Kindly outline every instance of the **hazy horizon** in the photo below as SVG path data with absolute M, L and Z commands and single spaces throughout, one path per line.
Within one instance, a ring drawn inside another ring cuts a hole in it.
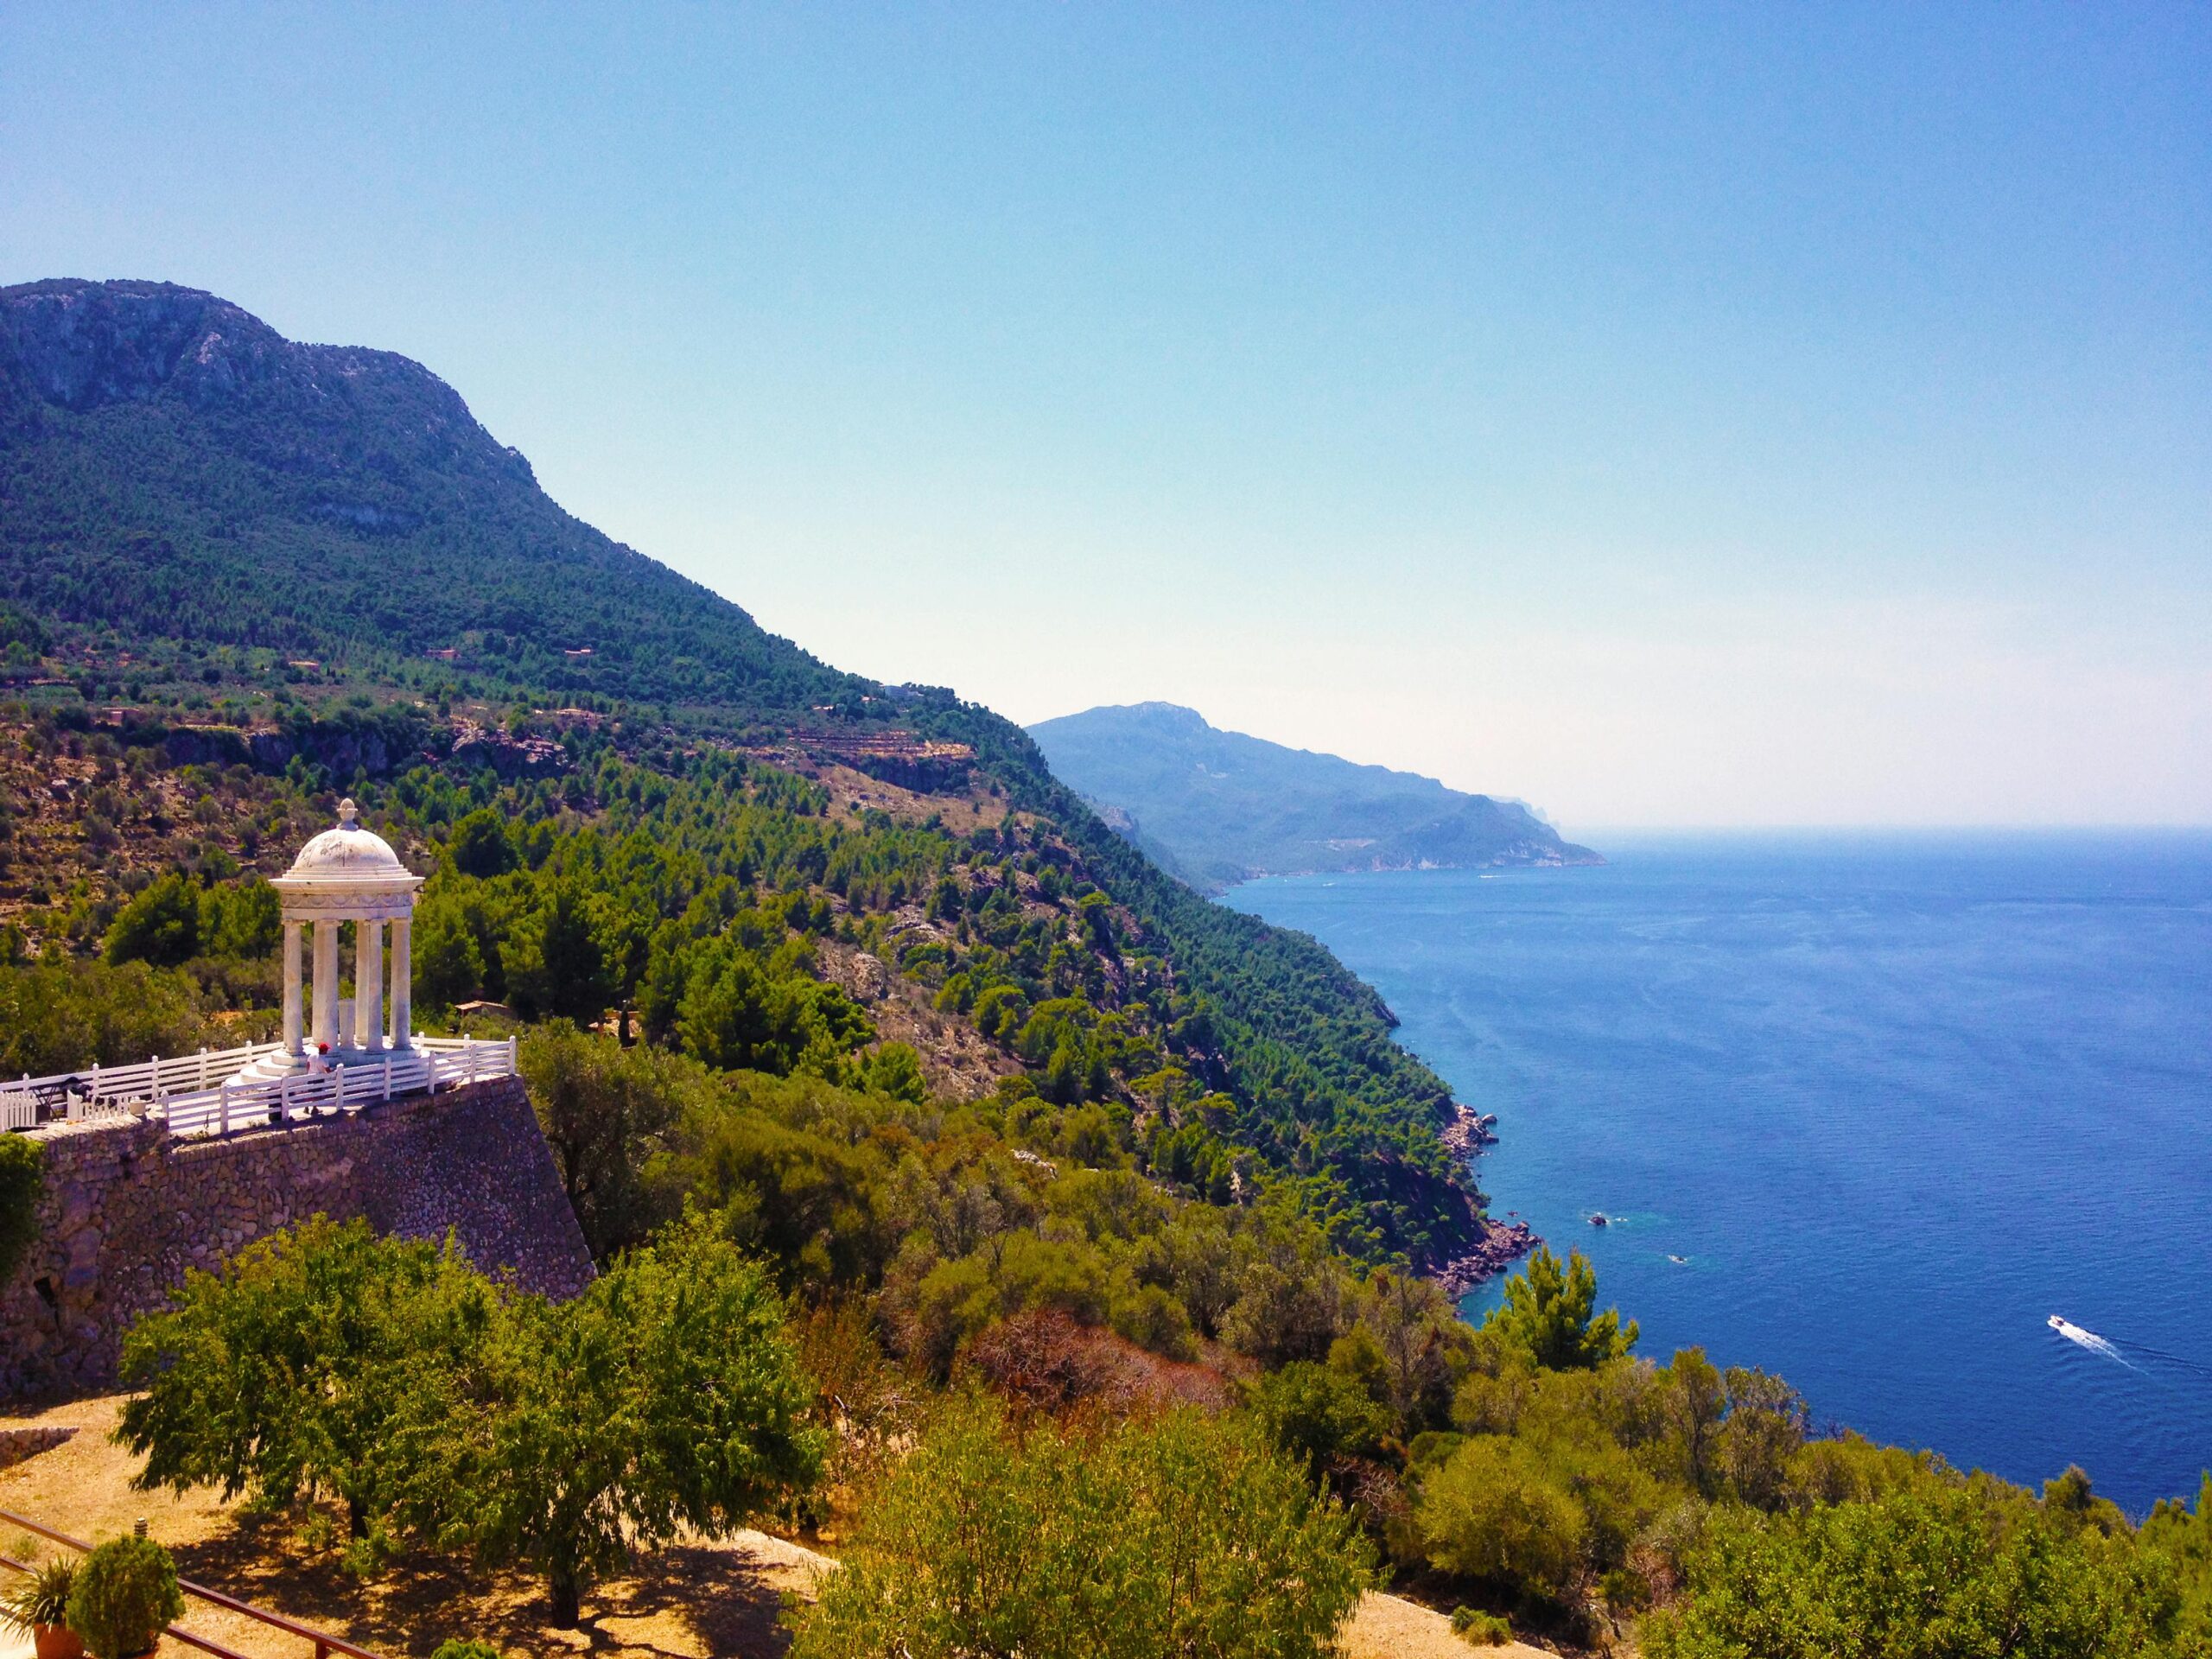
M 1562 827 L 2202 827 L 2212 805 L 2212 12 L 2202 8 L 1560 11 L 798 10 L 212 7 L 162 12 L 33 2 L 0 16 L 0 281 L 130 276 L 212 289 L 295 338 L 385 347 L 424 361 L 582 518 L 727 595 L 829 662 L 887 680 L 946 684 L 1025 723 L 1101 704 L 1167 700 L 1233 730 L 1531 802 Z
M 2082 820 L 1909 822 L 1859 821 L 1605 821 L 1563 823 L 1543 803 L 1497 790 L 1454 784 L 1419 766 L 1390 766 L 1391 770 L 1426 777 L 1467 792 L 1516 800 L 1532 809 L 1569 841 L 1588 844 L 1602 853 L 1599 840 L 1746 835 L 1863 836 L 1869 838 L 1963 836 L 2082 836 L 2141 835 L 2146 837 L 2212 836 L 2212 819 L 2127 822 Z M 1268 738 L 1265 741 L 1363 766 L 1385 765 L 1355 753 L 1341 753 L 1288 740 Z M 1124 708 L 1165 699 L 1137 699 L 1135 703 L 1092 705 L 1023 722 L 1025 729 L 1102 709 Z M 1217 730 L 1235 731 L 1196 709 Z

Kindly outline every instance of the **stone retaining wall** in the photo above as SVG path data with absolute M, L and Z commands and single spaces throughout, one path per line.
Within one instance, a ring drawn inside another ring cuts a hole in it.
M 320 1212 L 342 1221 L 362 1216 L 382 1232 L 441 1239 L 450 1228 L 480 1268 L 512 1272 L 523 1287 L 559 1298 L 576 1294 L 594 1273 L 588 1251 L 520 1079 L 510 1077 L 371 1106 L 355 1115 L 237 1135 L 226 1141 L 172 1141 L 163 1126 L 124 1118 L 53 1126 L 34 1132 L 46 1145 L 38 1242 L 0 1294 L 0 1399 L 79 1391 L 113 1383 L 122 1332 L 143 1313 L 162 1306 L 190 1268 L 213 1268 L 252 1239 Z
M 79 1433 L 77 1427 L 44 1425 L 0 1427 L 0 1469 L 5 1469 L 40 1453 L 66 1443 Z

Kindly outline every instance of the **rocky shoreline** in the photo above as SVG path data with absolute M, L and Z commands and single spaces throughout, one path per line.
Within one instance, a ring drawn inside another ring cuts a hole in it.
M 1439 1137 L 1446 1147 L 1461 1158 L 1471 1160 L 1485 1147 L 1497 1143 L 1497 1137 L 1494 1131 L 1497 1120 L 1495 1114 L 1478 1114 L 1464 1103 L 1455 1101 L 1452 1104 L 1453 1116 L 1452 1122 L 1440 1130 Z
M 1505 1271 L 1541 1242 L 1526 1220 L 1506 1224 L 1485 1216 L 1478 1219 L 1479 1236 L 1472 1246 L 1436 1266 L 1427 1275 L 1456 1299 L 1497 1274 Z M 1449 1149 L 1471 1165 L 1484 1147 L 1497 1144 L 1495 1114 L 1479 1114 L 1464 1103 L 1452 1102 L 1452 1121 L 1440 1132 L 1440 1138 Z
M 1428 1275 L 1456 1300 L 1493 1275 L 1504 1271 L 1542 1242 L 1525 1220 L 1508 1224 L 1484 1218 L 1483 1239 L 1474 1249 L 1450 1259 Z

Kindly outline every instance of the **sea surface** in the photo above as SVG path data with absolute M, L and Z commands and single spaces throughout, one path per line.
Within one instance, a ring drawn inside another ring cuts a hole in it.
M 1807 834 L 1609 836 L 1605 868 L 1485 873 L 1439 871 L 1262 880 L 1231 892 L 1230 904 L 1317 936 L 1380 991 L 1403 1022 L 1399 1036 L 1478 1109 L 1498 1114 L 1501 1141 L 1478 1166 L 1494 1213 L 1526 1217 L 1557 1249 L 1580 1248 L 1595 1262 L 1601 1298 L 1641 1322 L 1641 1354 L 1701 1344 L 1716 1363 L 1779 1370 L 1808 1398 L 1815 1418 L 2034 1484 L 2080 1463 L 2100 1491 L 2138 1515 L 2159 1497 L 2194 1492 L 2212 1457 L 2212 834 L 1850 836 Z M 1471 1318 L 1497 1300 L 1496 1281 L 1469 1296 Z

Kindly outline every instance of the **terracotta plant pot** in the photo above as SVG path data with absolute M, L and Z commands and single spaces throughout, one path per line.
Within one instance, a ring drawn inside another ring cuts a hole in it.
M 36 1659 L 85 1659 L 86 1650 L 81 1638 L 67 1626 L 40 1624 L 33 1627 Z

